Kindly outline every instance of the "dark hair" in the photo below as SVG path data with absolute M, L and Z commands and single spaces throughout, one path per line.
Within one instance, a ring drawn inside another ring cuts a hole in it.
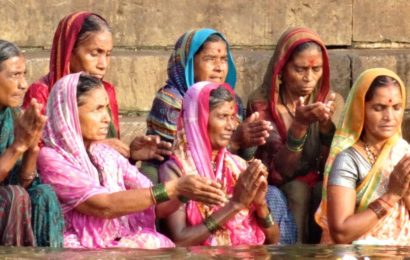
M 22 55 L 22 53 L 20 49 L 13 43 L 5 40 L 1 40 L 0 38 L 0 70 L 2 70 L 2 63 L 7 60 L 11 58 L 16 57 Z
M 291 55 L 290 60 L 294 58 L 297 55 L 305 50 L 313 48 L 317 50 L 321 53 L 322 53 L 322 51 L 321 47 L 318 43 L 311 41 L 307 41 L 309 42 L 305 42 L 295 47 Z
M 83 104 L 80 99 L 82 96 L 91 90 L 101 87 L 102 87 L 102 83 L 99 79 L 89 75 L 83 74 L 81 74 L 77 85 L 77 95 L 76 93 L 77 101 L 77 106 L 79 106 L 83 105 Z
M 74 46 L 74 49 L 82 42 L 88 38 L 93 32 L 107 31 L 110 32 L 112 31 L 109 25 L 104 19 L 97 15 L 93 14 L 92 14 L 85 19 L 80 31 L 78 34 L 76 42 Z
M 395 79 L 389 76 L 381 75 L 383 76 L 378 76 L 374 79 L 369 88 L 365 96 L 365 102 L 371 101 L 374 96 L 376 90 L 381 87 L 394 86 L 401 88 L 399 82 Z
M 220 104 L 224 102 L 230 102 L 234 100 L 234 98 L 229 90 L 222 86 L 219 86 L 218 88 L 211 90 L 209 100 L 209 108 L 210 112 L 212 110 Z
M 226 47 L 228 47 L 227 44 L 228 45 L 226 41 L 218 34 L 215 33 L 215 34 L 210 35 L 204 42 L 200 47 L 195 54 L 195 55 L 201 52 L 203 49 L 206 43 L 211 42 L 224 42 L 226 45 Z

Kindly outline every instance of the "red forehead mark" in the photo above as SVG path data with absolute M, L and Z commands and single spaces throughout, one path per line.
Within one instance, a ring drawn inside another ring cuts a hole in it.
M 391 99 L 388 100 L 390 104 L 392 101 Z
M 308 62 L 310 66 L 314 66 L 315 65 L 315 61 L 317 60 L 313 59 L 309 59 Z
M 222 50 L 218 48 L 217 50 L 219 54 L 221 51 Z

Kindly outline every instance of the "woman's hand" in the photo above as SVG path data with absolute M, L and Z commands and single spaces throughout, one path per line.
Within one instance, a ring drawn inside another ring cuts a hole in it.
M 172 144 L 165 141 L 161 141 L 159 136 L 153 135 L 148 135 L 146 136 L 139 136 L 135 137 L 130 146 L 131 154 L 131 158 L 136 161 L 142 160 L 146 160 L 155 159 L 163 162 L 165 156 L 170 156 L 171 152 Z
M 393 170 L 390 176 L 389 181 L 387 192 L 393 194 L 397 195 L 401 199 L 407 192 L 409 188 L 410 180 L 410 154 L 405 154 L 402 158 L 396 165 Z
M 268 185 L 267 178 L 268 173 L 265 166 L 265 169 L 263 169 L 263 173 L 262 173 L 265 177 L 260 184 L 260 185 L 254 198 L 254 199 L 253 203 L 256 209 L 267 206 L 266 205 L 266 194 L 268 189 Z
M 335 97 L 333 93 L 326 103 L 321 102 L 317 102 L 312 104 L 305 105 L 303 97 L 300 98 L 296 103 L 295 115 L 295 119 L 298 123 L 307 127 L 311 124 L 317 122 L 326 122 L 331 119 L 331 116 L 334 111 L 334 101 Z
M 223 206 L 227 201 L 225 193 L 221 189 L 221 185 L 218 183 L 210 179 L 196 175 L 187 175 L 167 182 L 165 183 L 168 194 L 171 198 L 176 197 L 182 196 L 187 198 L 193 200 L 206 204 Z
M 27 109 L 21 113 L 15 121 L 15 128 L 14 132 L 15 136 L 14 145 L 20 152 L 24 152 L 31 148 L 35 149 L 39 143 L 42 133 L 42 131 L 47 119 L 47 117 L 41 114 L 42 104 L 38 103 L 36 99 L 32 99 Z
M 254 112 L 251 116 L 247 118 L 241 123 L 240 123 L 238 127 L 232 136 L 230 145 L 235 151 L 242 147 L 242 148 L 246 148 L 254 146 L 257 146 L 265 144 L 266 140 L 269 136 L 269 133 L 273 128 L 270 122 L 260 118 L 259 112 Z
M 257 193 L 262 182 L 266 181 L 266 177 L 267 173 L 266 168 L 260 160 L 255 159 L 251 161 L 248 167 L 239 177 L 234 189 L 232 200 L 233 201 L 241 206 L 241 208 L 248 208 L 254 200 Z M 262 199 L 258 196 L 258 202 Z M 259 196 L 263 196 L 260 193 Z
M 331 93 L 328 97 L 326 101 L 325 105 L 327 108 L 327 110 L 325 114 L 324 115 L 323 119 L 319 121 L 319 123 L 320 131 L 323 133 L 327 133 L 333 129 L 333 126 L 332 117 L 336 109 L 335 100 L 336 102 L 336 95 L 335 93 Z

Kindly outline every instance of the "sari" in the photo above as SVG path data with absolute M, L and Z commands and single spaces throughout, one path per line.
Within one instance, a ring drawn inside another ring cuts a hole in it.
M 215 30 L 214 29 L 201 29 L 189 31 L 183 34 L 177 41 L 168 62 L 168 66 L 167 70 L 168 78 L 165 86 L 159 89 L 153 102 L 152 107 L 147 117 L 147 134 L 152 135 L 159 135 L 161 140 L 173 143 L 176 134 L 177 126 L 177 120 L 181 111 L 182 101 L 186 92 L 194 83 L 194 56 L 208 38 L 210 36 L 215 34 L 220 36 L 224 40 L 227 45 L 228 61 L 228 73 L 225 81 L 234 89 L 236 82 L 236 70 L 229 44 L 223 35 Z M 144 173 L 154 182 L 158 182 L 157 170 L 161 162 L 154 160 L 142 164 Z M 241 99 L 236 95 L 237 102 L 239 106 L 239 116 L 241 121 L 244 115 L 244 111 Z
M 76 93 L 80 73 L 65 76 L 56 83 L 50 94 L 47 109 L 48 120 L 46 124 L 43 136 L 44 145 L 41 149 L 39 156 L 38 163 L 40 174 L 44 182 L 49 184 L 54 188 L 62 206 L 66 226 L 64 234 L 64 247 L 85 248 L 127 247 L 140 248 L 153 248 L 172 247 L 175 245 L 167 238 L 155 231 L 155 207 L 152 206 L 143 211 L 110 219 L 83 214 L 74 209 L 79 205 L 94 195 L 112 193 L 131 189 L 151 187 L 151 182 L 143 175 L 120 154 L 108 146 L 101 144 L 92 144 L 87 152 L 84 144 L 79 121 Z
M 399 82 L 403 99 L 403 107 L 405 107 L 405 99 L 406 93 L 404 84 L 398 76 L 392 71 L 382 68 L 375 68 L 364 71 L 356 81 L 349 94 L 343 114 L 335 134 L 328 159 L 326 163 L 323 185 L 322 201 L 315 215 L 316 220 L 323 230 L 321 243 L 330 244 L 334 243 L 329 231 L 327 215 L 327 193 L 329 176 L 333 162 L 338 154 L 348 148 L 356 144 L 359 140 L 364 126 L 365 96 L 371 84 L 377 76 L 390 76 Z M 356 188 L 356 207 L 355 212 L 360 212 L 366 209 L 369 204 L 383 195 L 386 191 L 390 175 L 394 167 L 403 156 L 410 151 L 410 147 L 408 143 L 401 138 L 401 130 L 387 140 L 380 153 L 376 161 L 364 179 Z M 377 224 L 368 232 L 362 235 L 358 240 L 362 242 L 375 243 L 381 243 L 385 245 L 410 245 L 410 215 L 401 199 L 394 207 L 389 210 L 387 215 L 379 220 Z
M 56 195 L 49 185 L 41 184 L 38 178 L 35 178 L 33 182 L 27 191 L 19 185 L 19 178 L 18 174 L 21 166 L 21 159 L 16 164 L 0 187 L 0 213 L 0 245 L 32 246 L 62 247 L 62 236 L 64 224 L 59 203 L 57 199 Z M 14 119 L 19 111 L 11 108 L 7 108 L 0 112 L 0 153 L 2 153 L 14 143 Z
M 280 96 L 280 90 L 283 86 L 281 80 L 281 75 L 284 68 L 291 56 L 295 48 L 301 44 L 308 42 L 314 42 L 319 45 L 322 51 L 323 67 L 323 75 L 317 86 L 309 99 L 309 103 L 320 102 L 324 102 L 329 93 L 330 88 L 329 61 L 328 54 L 324 43 L 316 33 L 307 28 L 291 28 L 282 34 L 278 42 L 264 81 L 262 85 L 250 95 L 247 108 L 249 114 L 258 111 L 263 119 L 272 122 L 273 129 L 265 145 L 259 146 L 255 154 L 256 157 L 261 159 L 268 167 L 270 172 L 271 182 L 279 185 L 285 182 L 273 164 L 272 159 L 285 145 L 287 140 L 287 131 L 282 115 L 277 108 Z M 296 169 L 295 176 L 305 176 L 314 171 L 314 181 L 318 180 L 318 176 L 317 172 L 321 170 L 321 145 L 319 133 L 319 125 L 316 123 L 310 125 L 306 140 L 299 164 Z M 330 142 L 326 144 L 330 147 Z
M 47 102 L 50 92 L 57 80 L 66 75 L 72 73 L 70 70 L 70 62 L 72 53 L 80 31 L 86 18 L 94 14 L 103 20 L 105 19 L 95 13 L 85 12 L 75 12 L 63 18 L 60 22 L 55 32 L 50 55 L 49 73 L 41 78 L 30 86 L 24 97 L 23 108 L 27 108 L 32 98 L 34 98 L 43 105 L 42 113 L 45 114 Z M 119 137 L 119 116 L 118 105 L 116 97 L 115 86 L 105 81 L 102 81 L 105 89 L 109 97 L 110 108 L 112 121 L 108 135 L 108 137 Z
M 215 89 L 222 86 L 234 94 L 228 84 L 218 84 L 207 82 L 200 82 L 193 85 L 186 93 L 183 102 L 183 107 L 181 115 L 178 122 L 177 133 L 173 153 L 169 159 L 180 169 L 182 176 L 191 174 L 209 178 L 214 180 L 221 184 L 228 196 L 232 196 L 236 182 L 239 176 L 246 168 L 246 162 L 238 156 L 233 155 L 225 148 L 220 149 L 217 156 L 215 164 L 215 171 L 213 170 L 211 162 L 212 149 L 207 131 L 209 112 L 209 98 L 211 90 Z M 258 225 L 255 218 L 253 205 L 251 208 L 245 209 L 236 214 L 223 225 L 215 233 L 210 235 L 203 243 L 203 245 L 215 246 L 228 245 L 259 245 L 264 243 L 265 239 L 265 235 L 262 230 Z M 211 206 L 195 201 L 189 201 L 186 206 L 186 216 L 187 226 L 194 226 L 203 223 L 203 220 L 219 209 L 219 206 Z

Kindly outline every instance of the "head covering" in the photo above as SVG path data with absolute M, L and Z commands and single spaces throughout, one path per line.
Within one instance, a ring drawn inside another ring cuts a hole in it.
M 105 19 L 97 14 L 84 11 L 70 13 L 60 21 L 55 32 L 51 50 L 49 68 L 49 73 L 38 81 L 32 84 L 29 88 L 25 96 L 23 104 L 23 108 L 27 108 L 32 98 L 36 98 L 38 102 L 43 104 L 43 114 L 45 110 L 49 93 L 57 80 L 73 72 L 70 71 L 70 62 L 73 50 L 77 41 L 79 33 L 85 21 L 89 16 L 93 15 L 97 16 L 108 24 Z M 116 98 L 115 87 L 111 84 L 103 80 L 103 84 L 109 97 L 112 121 L 113 125 L 110 126 L 109 137 L 115 137 L 119 136 L 119 123 L 118 106 Z
M 215 164 L 215 172 L 212 166 L 212 148 L 208 134 L 209 104 L 210 92 L 220 86 L 226 88 L 234 97 L 234 93 L 228 84 L 219 84 L 207 82 L 200 82 L 193 85 L 186 93 L 183 101 L 182 110 L 178 123 L 177 132 L 173 154 L 171 157 L 179 167 L 183 175 L 194 174 L 213 179 L 220 183 L 226 190 L 226 194 L 232 194 L 237 179 L 239 175 L 246 167 L 245 161 L 233 155 L 225 148 L 220 149 L 217 156 Z M 204 244 L 207 245 L 229 245 L 252 244 L 263 244 L 265 238 L 264 234 L 255 221 L 252 208 L 243 210 L 234 216 L 219 230 L 215 234 L 208 237 Z M 219 208 L 213 207 L 196 202 L 190 201 L 187 206 L 187 224 L 193 226 L 202 223 L 203 219 L 207 217 Z
M 405 86 L 399 77 L 393 72 L 387 69 L 381 68 L 374 68 L 364 71 L 355 82 L 350 92 L 340 121 L 337 127 L 332 143 L 330 152 L 326 164 L 325 168 L 323 184 L 322 201 L 315 215 L 316 222 L 323 228 L 322 240 L 327 242 L 331 240 L 328 227 L 327 218 L 327 196 L 328 180 L 332 165 L 337 155 L 344 150 L 350 147 L 359 141 L 364 126 L 365 116 L 365 96 L 370 86 L 377 76 L 388 76 L 394 78 L 400 85 L 403 103 L 402 106 L 405 108 L 406 93 Z M 387 140 L 375 163 L 366 177 L 356 190 L 357 196 L 360 200 L 358 207 L 359 211 L 366 209 L 368 204 L 374 199 L 372 196 L 379 185 L 381 180 L 381 172 L 390 166 L 393 160 L 390 159 L 392 147 L 401 139 L 401 130 Z M 399 158 L 396 158 L 396 164 Z
M 194 57 L 197 52 L 210 36 L 215 34 L 220 36 L 225 42 L 227 46 L 228 60 L 228 73 L 225 81 L 234 89 L 236 82 L 236 71 L 229 45 L 223 34 L 215 30 L 207 28 L 194 30 L 185 33 L 179 38 L 175 45 L 174 51 L 171 56 L 168 63 L 168 77 L 167 84 L 177 88 L 181 95 L 183 96 L 187 89 L 195 83 L 194 78 Z
M 265 102 L 269 102 L 270 110 L 271 115 L 281 137 L 283 143 L 286 142 L 286 133 L 287 133 L 284 122 L 278 112 L 276 107 L 278 100 L 281 83 L 280 76 L 285 66 L 291 57 L 295 48 L 300 45 L 307 42 L 314 42 L 319 45 L 322 51 L 323 67 L 323 75 L 316 88 L 310 102 L 325 101 L 330 89 L 330 71 L 328 54 L 325 45 L 320 36 L 310 29 L 300 27 L 302 28 L 293 28 L 289 29 L 283 33 L 279 40 L 272 58 L 271 63 L 273 66 L 273 70 L 267 72 L 263 85 L 250 97 L 249 102 L 256 102 L 260 101 Z

